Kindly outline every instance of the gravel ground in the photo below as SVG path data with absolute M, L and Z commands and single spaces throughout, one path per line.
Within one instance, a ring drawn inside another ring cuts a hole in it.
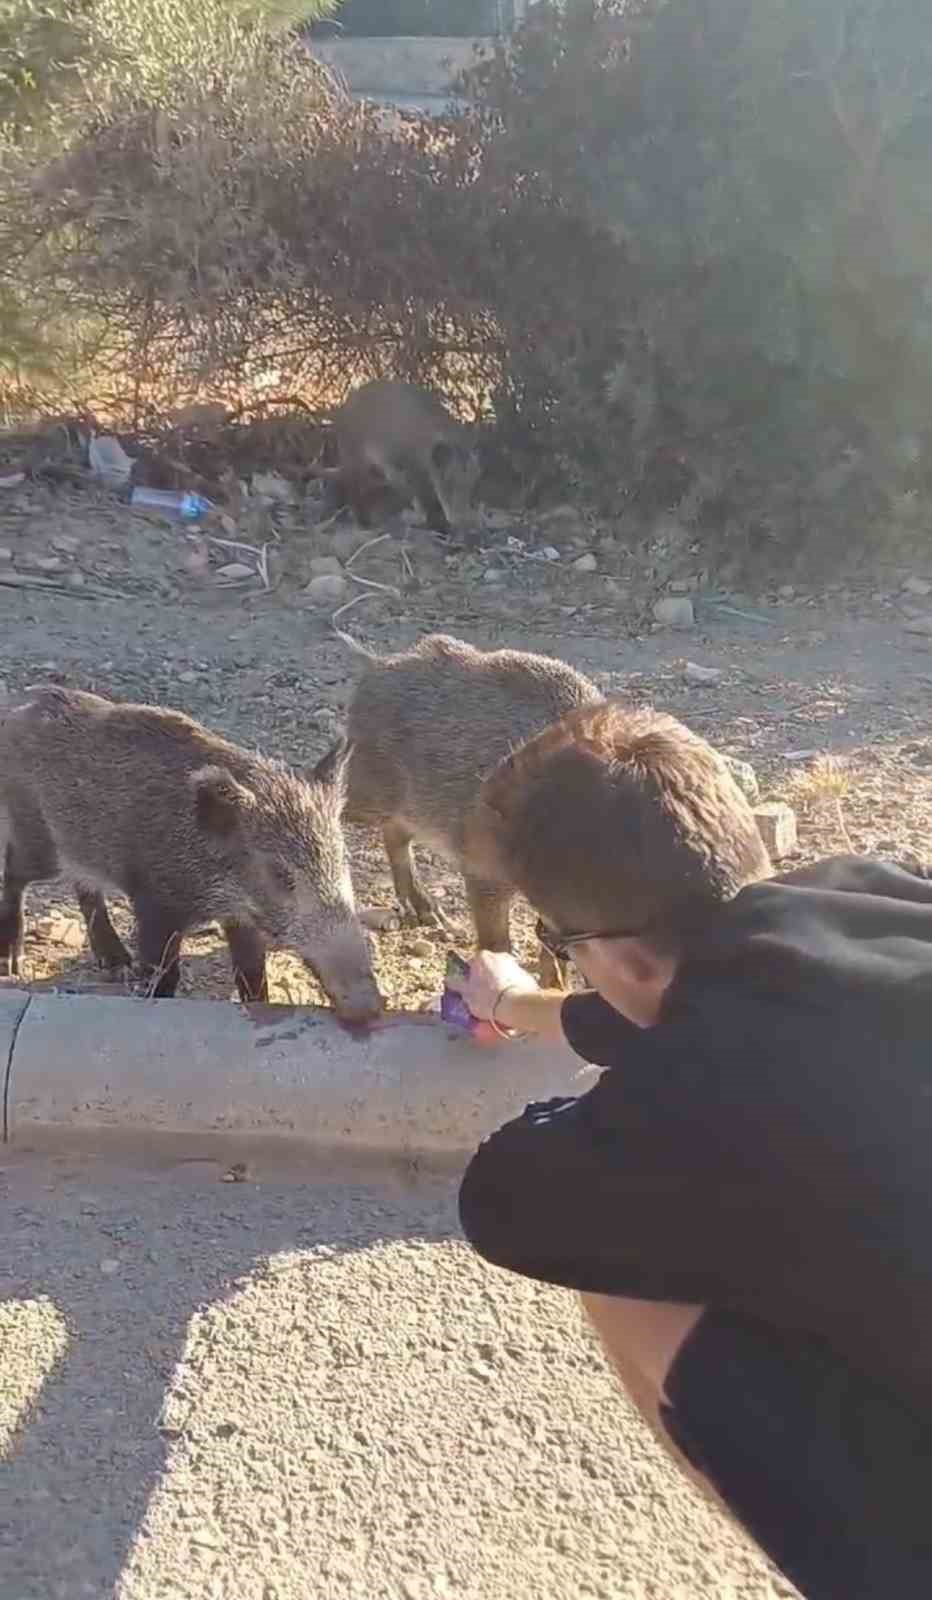
M 667 1466 L 614 1387 L 569 1298 L 483 1269 L 456 1239 L 450 1191 L 371 1188 L 272 1172 L 229 1187 L 210 1166 L 130 1173 L 16 1157 L 6 1161 L 0 1315 L 0 1600 L 214 1600 L 468 1600 L 602 1596 L 617 1600 L 760 1600 L 790 1593 Z M 562 556 L 552 567 L 495 554 L 460 570 L 422 534 L 382 540 L 353 567 L 376 597 L 348 619 L 377 648 L 394 648 L 438 627 L 484 645 L 508 643 L 564 656 L 608 689 L 670 709 L 757 771 L 765 796 L 790 798 L 800 814 L 800 860 L 843 848 L 929 854 L 932 748 L 928 724 L 932 581 L 897 569 L 818 593 L 788 587 L 756 596 L 696 589 L 686 540 L 676 592 L 694 594 L 696 627 L 680 633 L 649 624 L 662 573 L 571 513 L 545 532 Z M 351 687 L 352 665 L 304 591 L 310 560 L 338 548 L 301 529 L 276 549 L 281 580 L 274 592 L 218 586 L 196 541 L 105 500 L 26 487 L 0 502 L 0 705 L 49 680 L 179 707 L 244 743 L 308 763 L 330 743 Z M 96 981 L 67 883 L 30 894 L 28 976 L 73 986 Z M 432 929 L 377 934 L 377 973 L 389 1003 L 417 1008 L 439 992 L 447 938 Z M 184 991 L 226 1001 L 232 988 L 225 954 L 211 937 L 188 942 Z M 350 841 L 360 901 L 391 907 L 390 877 L 376 841 L 355 833 Z M 319 1000 L 313 981 L 291 957 L 272 957 L 273 998 Z M 427 875 L 469 944 L 459 881 L 429 856 Z M 518 917 L 519 950 L 526 949 L 527 918 Z M 597 570 L 573 564 L 594 548 Z M 700 684 L 686 662 L 715 672 Z
M 932 610 L 932 583 L 898 568 L 825 593 L 782 588 L 759 596 L 693 590 L 697 626 L 685 632 L 653 627 L 648 620 L 658 573 L 656 553 L 638 562 L 578 516 L 564 535 L 564 562 L 555 566 L 492 554 L 481 558 L 501 581 L 485 585 L 467 562 L 460 571 L 422 529 L 377 541 L 351 569 L 378 583 L 398 582 L 403 560 L 417 576 L 396 598 L 381 590 L 343 621 L 379 651 L 398 647 L 438 628 L 484 646 L 507 644 L 564 656 L 610 690 L 672 710 L 731 754 L 753 763 L 766 796 L 789 797 L 800 812 L 800 859 L 845 847 L 834 796 L 812 779 L 812 752 L 834 752 L 844 759 L 842 820 L 856 849 L 925 852 L 929 836 L 932 745 L 927 738 L 932 635 L 912 632 Z M 6 587 L 0 561 L 0 709 L 36 682 L 60 681 L 119 698 L 157 700 L 187 711 L 232 738 L 305 765 L 321 754 L 333 737 L 353 684 L 353 662 L 298 583 L 285 577 L 274 592 L 223 586 L 188 574 L 190 535 L 134 514 L 106 497 L 27 486 L 0 500 L 0 554 L 8 552 L 7 577 L 61 583 L 65 592 Z M 97 982 L 68 885 L 59 884 L 31 894 L 29 974 L 34 981 Z M 430 929 L 384 932 L 374 940 L 378 977 L 390 1003 L 419 1008 L 439 993 L 448 939 Z M 183 992 L 226 1000 L 232 987 L 225 948 L 218 938 L 189 941 Z M 358 893 L 363 903 L 392 908 L 392 886 L 378 840 L 354 831 L 351 842 Z M 321 1001 L 321 992 L 298 960 L 280 953 L 269 964 L 274 999 Z M 428 855 L 428 876 L 468 948 L 469 931 L 459 878 Z M 331 537 L 301 528 L 279 547 L 282 567 L 303 577 Z M 599 571 L 578 573 L 572 560 L 585 544 L 598 547 Z M 116 588 L 124 598 L 109 603 L 89 597 L 87 586 Z M 528 918 L 517 914 L 518 952 L 531 950 Z M 719 673 L 713 682 L 691 682 L 686 663 Z M 127 934 L 131 923 L 118 906 L 115 920 Z M 347 529 L 332 536 L 345 556 Z M 36 564 L 58 562 L 51 575 Z
M 260 1173 L 234 1186 L 210 1163 L 128 1172 L 76 1158 L 53 1162 L 17 1155 L 2 1174 L 4 1246 L 0 1280 L 0 1595 L 3 1600 L 460 1600 L 769 1600 L 793 1594 L 671 1468 L 621 1396 L 579 1318 L 574 1298 L 484 1267 L 458 1239 L 450 1187 L 367 1187 L 300 1173 Z

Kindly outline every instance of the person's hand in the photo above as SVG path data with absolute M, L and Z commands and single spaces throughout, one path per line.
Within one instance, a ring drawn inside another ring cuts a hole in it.
M 447 980 L 449 989 L 460 994 L 472 1015 L 483 1022 L 492 1019 L 495 1007 L 505 991 L 519 993 L 536 993 L 539 987 L 533 976 L 520 966 L 512 955 L 502 952 L 480 951 L 470 964 L 468 975 Z

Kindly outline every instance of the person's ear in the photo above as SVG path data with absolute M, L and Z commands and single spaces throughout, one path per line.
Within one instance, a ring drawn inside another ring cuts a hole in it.
M 652 946 L 637 938 L 593 941 L 599 945 L 603 961 L 629 986 L 654 992 L 665 989 L 672 980 L 676 969 L 676 961 L 672 955 L 657 950 Z

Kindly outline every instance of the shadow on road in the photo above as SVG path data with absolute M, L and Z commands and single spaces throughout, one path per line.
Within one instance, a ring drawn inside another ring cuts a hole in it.
M 16 1156 L 3 1173 L 4 1248 L 0 1274 L 0 1383 L 7 1393 L 21 1391 L 26 1406 L 0 1470 L 0 1600 L 61 1600 L 118 1593 L 120 1575 L 174 1441 L 183 1436 L 187 1379 L 185 1356 L 192 1316 L 200 1309 L 233 1298 L 244 1280 L 274 1274 L 282 1252 L 333 1257 L 404 1237 L 440 1240 L 456 1233 L 452 1186 L 432 1183 L 414 1189 L 335 1185 L 317 1181 L 286 1183 L 222 1182 L 222 1169 L 213 1163 L 188 1163 L 174 1169 L 119 1173 L 84 1162 L 61 1163 Z M 30 1304 L 45 1299 L 67 1329 L 67 1345 L 47 1375 L 37 1374 L 38 1342 L 28 1339 Z M 10 1334 L 26 1318 L 26 1347 Z

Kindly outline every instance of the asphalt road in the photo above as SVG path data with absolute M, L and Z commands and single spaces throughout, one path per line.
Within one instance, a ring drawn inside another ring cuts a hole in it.
M 577 1600 L 767 1600 L 792 1593 L 666 1463 L 625 1402 L 580 1320 L 573 1296 L 517 1281 L 480 1264 L 458 1238 L 449 1183 L 339 1180 L 322 1172 L 250 1172 L 242 1182 L 222 1182 L 222 1168 L 208 1162 L 128 1168 L 83 1157 L 0 1156 L 3 1241 L 0 1265 L 0 1600 L 445 1600 Z

